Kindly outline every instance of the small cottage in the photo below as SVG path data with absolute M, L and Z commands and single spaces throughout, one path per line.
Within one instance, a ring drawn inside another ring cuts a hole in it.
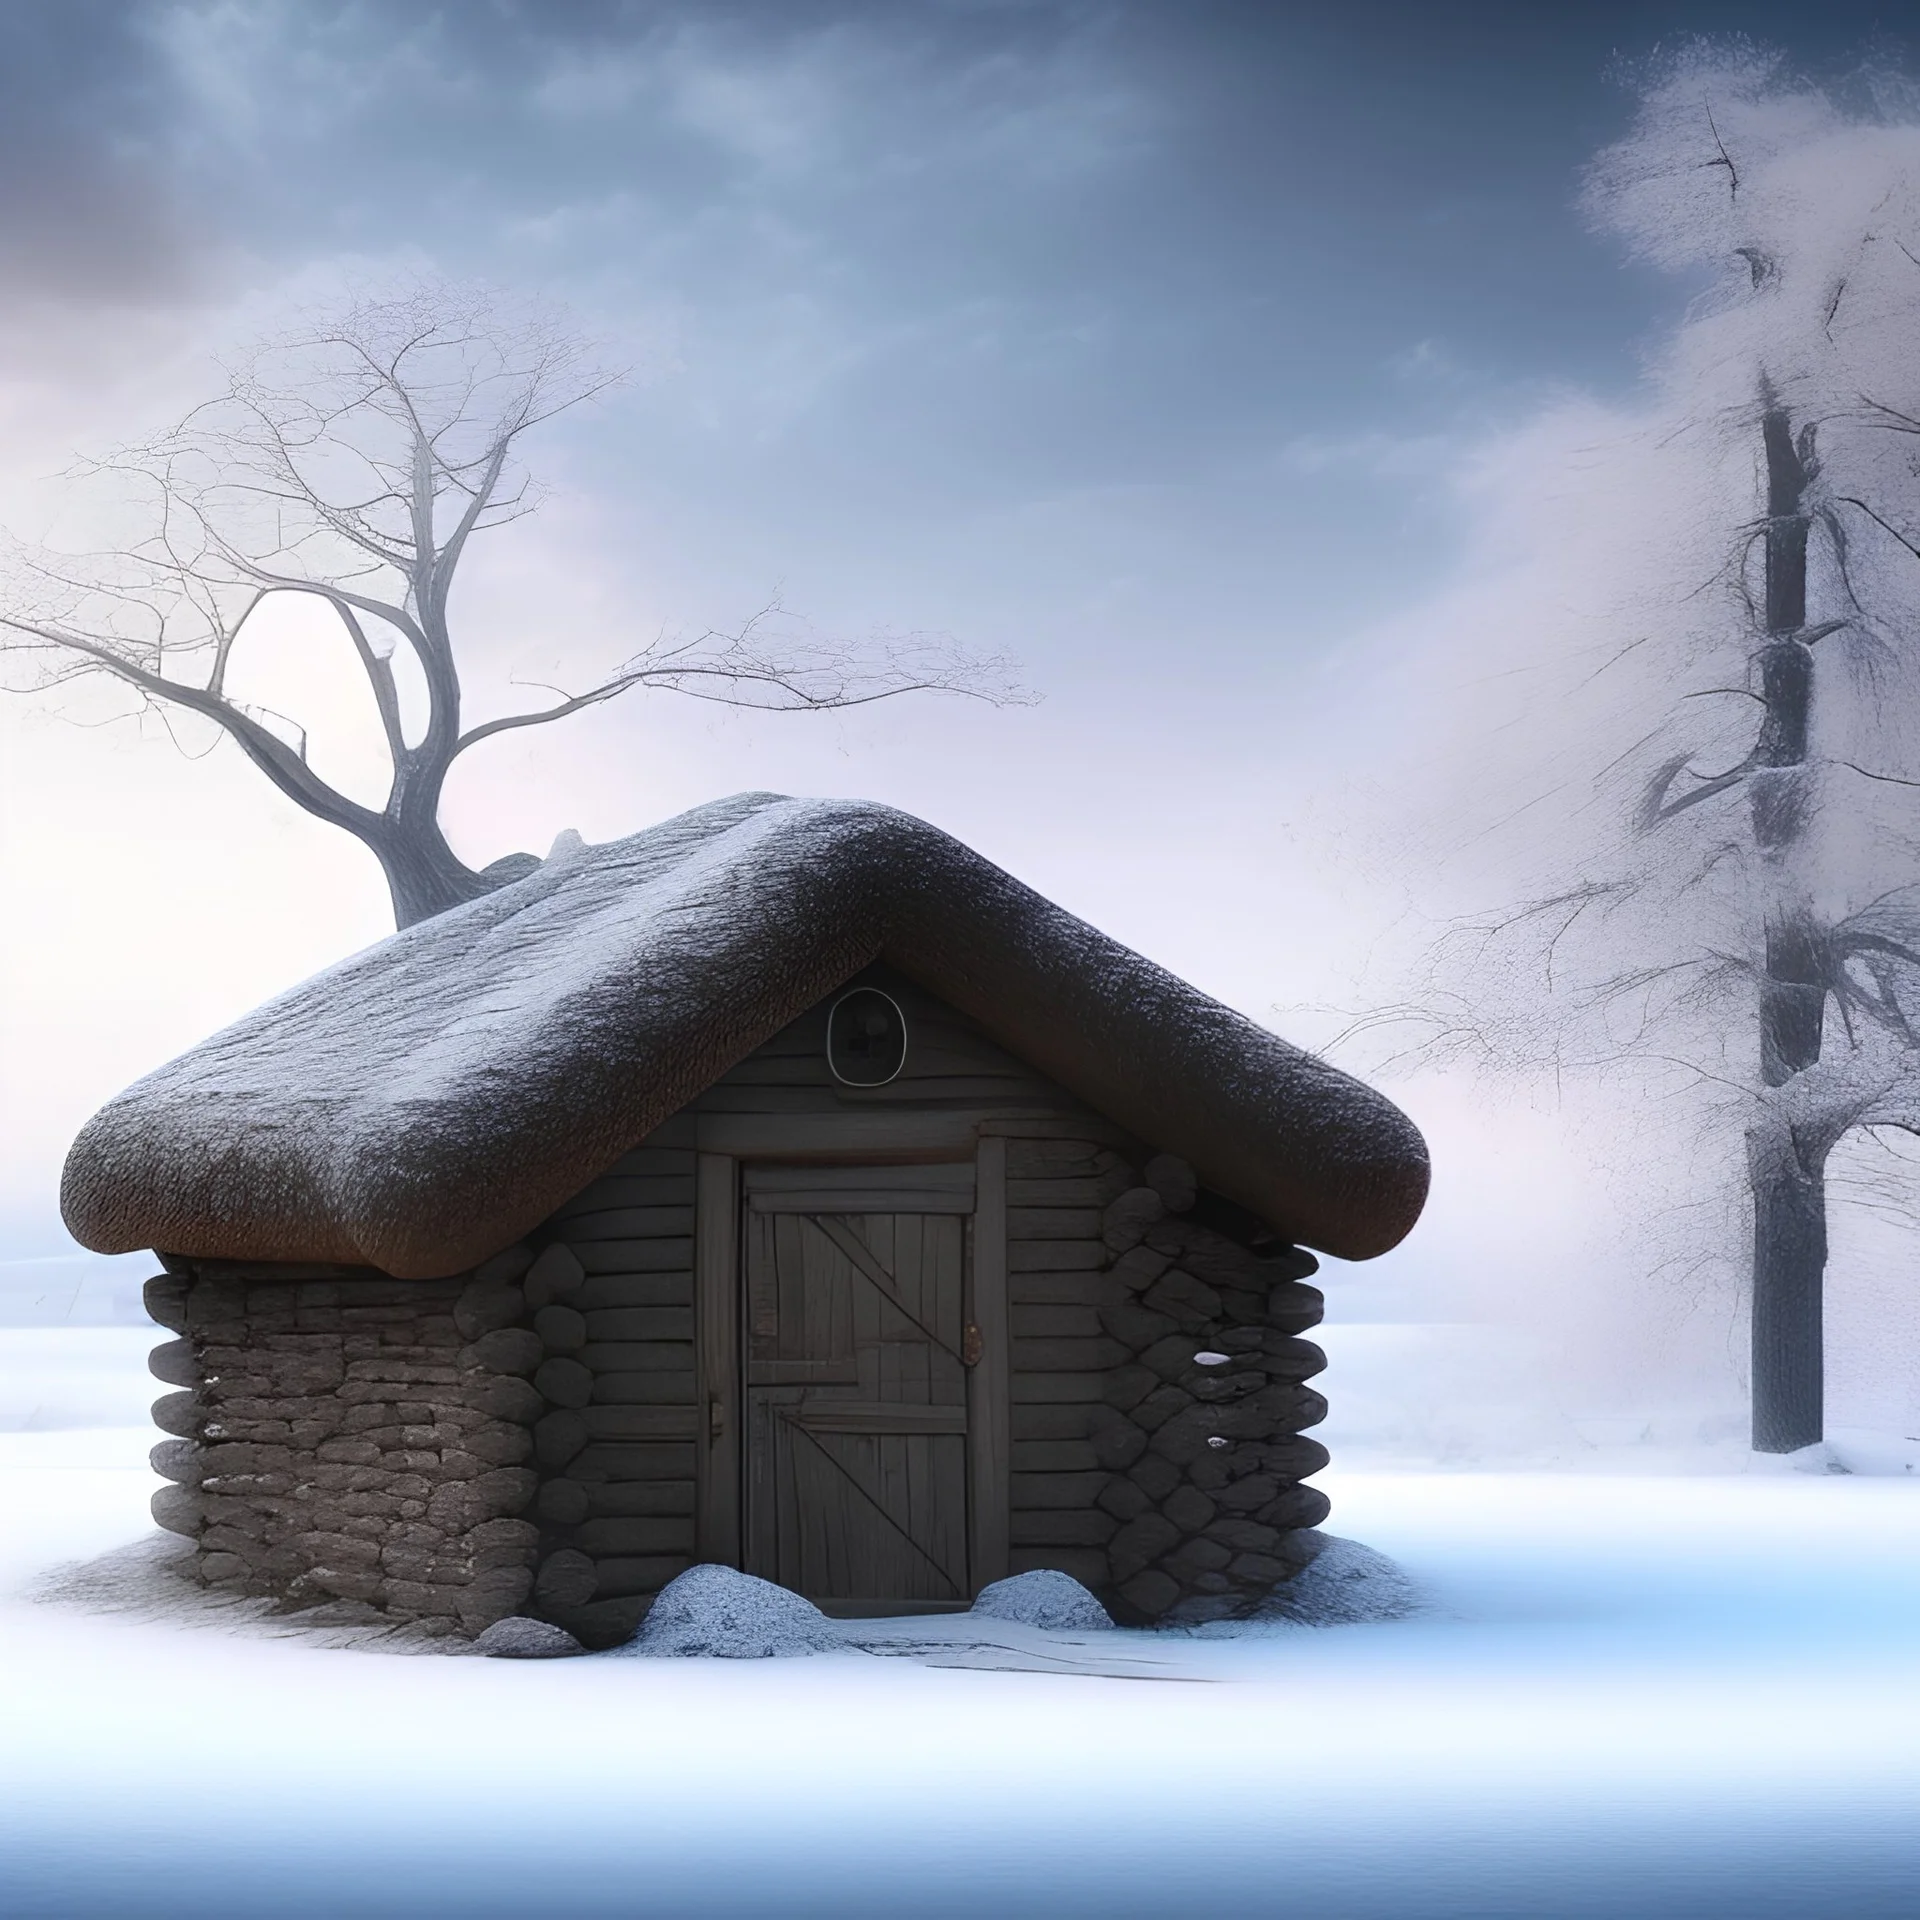
M 1365 1260 L 1409 1232 L 1427 1191 L 1423 1141 L 1393 1104 L 1101 935 L 928 824 L 882 806 L 748 794 L 706 806 L 622 842 L 561 854 L 513 885 L 382 941 L 286 994 L 125 1091 L 89 1122 L 68 1157 L 62 1203 L 76 1238 L 100 1252 L 157 1251 L 148 1309 L 178 1337 L 155 1351 L 159 1523 L 191 1538 L 209 1586 L 472 1634 L 509 1613 L 535 1613 L 600 1646 L 628 1636 L 661 1586 L 698 1560 L 744 1567 L 842 1614 L 964 1608 L 983 1584 L 1025 1569 L 1060 1568 L 1133 1623 L 1241 1612 L 1310 1559 L 1327 1500 L 1307 1482 L 1328 1456 L 1306 1433 L 1323 1417 L 1312 1251 Z

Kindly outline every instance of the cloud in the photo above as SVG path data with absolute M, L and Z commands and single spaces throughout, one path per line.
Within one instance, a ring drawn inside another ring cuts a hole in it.
M 69 0 L 68 4 L 0 8 L 0 178 L 0 265 L 10 303 L 100 301 L 117 304 L 177 296 L 190 282 L 205 237 L 174 185 L 167 159 L 178 106 L 164 61 L 155 56 L 145 9 L 105 0 Z
M 1275 455 L 1280 466 L 1301 476 L 1343 472 L 1398 479 L 1432 480 L 1451 470 L 1461 455 L 1461 442 L 1457 436 L 1433 434 L 1396 435 L 1377 429 L 1348 434 L 1319 434 L 1299 436 L 1283 443 Z

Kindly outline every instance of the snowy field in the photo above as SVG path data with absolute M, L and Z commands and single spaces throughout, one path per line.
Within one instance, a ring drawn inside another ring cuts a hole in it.
M 1912 1915 L 1920 1909 L 1920 1487 L 1906 1476 L 1332 1472 L 1333 1528 L 1392 1553 L 1429 1583 L 1440 1610 L 1419 1621 L 1231 1639 L 1113 1634 L 1104 1659 L 1154 1661 L 1155 1680 L 945 1669 L 851 1652 L 773 1663 L 594 1661 L 527 1663 L 398 1657 L 50 1608 L 25 1596 L 48 1567 L 135 1540 L 146 1530 L 146 1429 L 67 1426 L 43 1395 L 37 1424 L 17 1399 L 0 1441 L 0 1911 L 10 1916 L 677 1915 L 1312 1916 L 1314 1920 Z M 53 1397 L 70 1412 L 145 1400 L 140 1333 L 27 1330 L 0 1331 L 0 1393 L 78 1370 Z

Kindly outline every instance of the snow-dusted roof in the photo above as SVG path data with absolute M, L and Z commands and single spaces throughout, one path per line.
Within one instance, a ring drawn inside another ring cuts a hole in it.
M 523 1234 L 742 1058 L 864 966 L 881 958 L 975 1019 L 996 1041 L 1147 1142 L 1191 1160 L 1204 1184 L 1306 1243 L 1352 1259 L 1382 1253 L 1411 1229 L 1427 1192 L 1427 1155 L 1415 1126 L 1384 1097 L 1255 1025 L 1067 913 L 931 825 L 884 806 L 750 793 L 703 806 L 631 838 L 553 859 L 519 882 L 401 932 L 323 972 L 133 1085 L 90 1120 L 68 1156 L 61 1200 L 74 1236 L 103 1253 L 148 1247 L 202 1257 L 367 1264 L 410 1278 L 459 1272 Z

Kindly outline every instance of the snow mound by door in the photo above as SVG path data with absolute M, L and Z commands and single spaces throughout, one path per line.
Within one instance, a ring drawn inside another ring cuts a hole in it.
M 845 1647 L 845 1636 L 819 1609 L 799 1595 L 764 1580 L 721 1565 L 703 1563 L 678 1576 L 658 1593 L 636 1637 L 613 1652 L 630 1657 L 698 1657 L 751 1659 L 799 1656 Z
M 1100 1602 L 1086 1587 L 1063 1572 L 1048 1569 L 1031 1571 L 985 1585 L 970 1608 L 974 1616 L 1015 1622 L 1046 1629 L 1064 1631 L 1111 1629 L 1114 1623 Z
M 579 1656 L 587 1650 L 572 1634 L 553 1624 L 525 1616 L 509 1616 L 491 1624 L 473 1641 L 471 1652 L 482 1657 L 518 1659 L 541 1659 Z
M 1287 1620 L 1310 1626 L 1335 1626 L 1404 1619 L 1423 1611 L 1431 1604 L 1416 1581 L 1395 1560 L 1354 1540 L 1328 1535 L 1325 1546 L 1302 1572 L 1275 1589 L 1256 1617 L 1263 1620 Z

